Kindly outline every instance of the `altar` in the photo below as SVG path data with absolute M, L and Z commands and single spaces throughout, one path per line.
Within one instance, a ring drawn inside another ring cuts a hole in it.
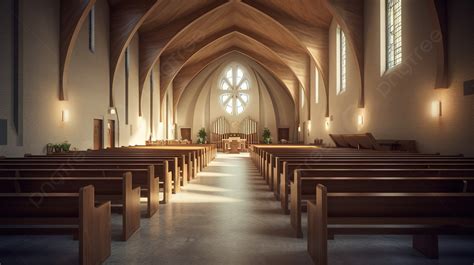
M 257 131 L 257 122 L 248 117 L 240 121 L 229 122 L 225 117 L 221 117 L 212 123 L 211 130 L 210 140 L 211 144 L 215 144 L 218 150 L 224 152 L 232 152 L 237 153 L 242 152 L 246 152 L 252 144 L 257 144 L 259 141 Z
M 239 137 L 230 137 L 226 139 L 224 139 L 222 140 L 224 147 L 224 152 L 237 153 L 239 153 L 245 150 L 247 139 L 242 139 Z

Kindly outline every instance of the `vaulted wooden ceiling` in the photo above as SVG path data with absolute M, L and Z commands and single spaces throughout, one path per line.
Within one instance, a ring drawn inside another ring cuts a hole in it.
M 110 105 L 114 106 L 112 89 L 118 65 L 133 36 L 139 33 L 139 88 L 140 99 L 147 78 L 156 63 L 160 64 L 160 88 L 162 100 L 168 89 L 172 83 L 176 97 L 174 104 L 176 106 L 188 83 L 205 67 L 224 54 L 234 51 L 242 53 L 257 61 L 285 85 L 294 102 L 297 102 L 299 86 L 308 91 L 310 84 L 310 66 L 312 61 L 319 70 L 327 90 L 329 86 L 329 27 L 334 17 L 347 33 L 349 43 L 354 50 L 363 82 L 363 0 L 344 1 L 338 0 L 203 0 L 196 1 L 182 0 L 108 0 L 110 7 L 110 95 Z M 76 34 L 95 0 L 61 0 L 62 13 L 75 8 L 76 20 L 68 29 L 61 29 L 66 37 Z M 68 45 L 64 54 L 64 68 L 61 73 L 63 78 L 67 75 Z M 64 94 L 64 84 L 62 83 L 60 94 Z M 74 37 L 70 42 L 73 48 Z

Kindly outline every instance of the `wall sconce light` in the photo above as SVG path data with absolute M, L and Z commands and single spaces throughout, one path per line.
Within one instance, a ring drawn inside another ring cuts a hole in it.
M 109 107 L 109 110 L 108 111 L 110 115 L 115 115 L 116 114 L 116 110 L 115 107 Z
M 441 117 L 442 115 L 442 105 L 441 101 L 433 101 L 432 104 L 431 109 L 432 115 L 434 118 L 437 117 Z
M 298 126 L 298 132 L 301 132 L 301 126 Z
M 363 126 L 364 124 L 364 117 L 363 115 L 359 115 L 358 114 L 357 123 L 359 126 Z
M 309 133 L 311 130 L 311 120 L 308 120 L 307 123 L 307 129 Z
M 325 123 L 325 129 L 328 130 L 330 129 L 330 119 L 331 118 L 327 117 Z
M 62 123 L 63 121 L 64 123 L 69 121 L 69 111 L 67 110 L 62 110 L 61 119 Z

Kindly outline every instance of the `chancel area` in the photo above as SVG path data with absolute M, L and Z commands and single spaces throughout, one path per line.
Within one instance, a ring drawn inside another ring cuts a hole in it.
M 242 265 L 253 264 L 378 265 L 469 265 L 474 264 L 474 0 L 0 0 L 0 264 L 89 265 L 105 264 Z

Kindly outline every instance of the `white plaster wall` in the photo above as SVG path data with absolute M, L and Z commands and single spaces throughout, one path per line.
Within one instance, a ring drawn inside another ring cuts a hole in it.
M 150 134 L 150 120 L 149 85 L 145 86 L 143 101 L 143 120 L 138 117 L 138 36 L 134 37 L 130 44 L 129 111 L 129 125 L 125 124 L 125 82 L 124 58 L 119 64 L 113 89 L 115 105 L 119 115 L 108 115 L 109 99 L 109 8 L 107 0 L 98 0 L 96 4 L 96 48 L 95 53 L 90 52 L 88 44 L 88 19 L 82 26 L 72 55 L 66 87 L 68 101 L 58 101 L 59 87 L 59 0 L 36 1 L 32 0 L 22 0 L 22 21 L 21 38 L 23 89 L 23 120 L 24 134 L 22 146 L 17 146 L 15 134 L 12 125 L 9 131 L 9 144 L 0 148 L 1 155 L 21 156 L 25 153 L 42 153 L 46 144 L 68 141 L 77 149 L 87 149 L 93 147 L 93 119 L 104 119 L 104 145 L 107 146 L 106 123 L 108 119 L 116 120 L 116 145 L 143 144 Z M 6 60 L 12 55 L 10 41 L 1 42 L 1 54 L 6 70 L 1 73 L 10 77 L 2 80 L 0 117 L 6 117 L 12 124 L 12 102 L 11 98 L 12 84 L 12 63 Z M 11 32 L 10 1 L 2 1 L 1 16 L 4 21 L 0 27 L 6 34 Z M 65 123 L 60 120 L 63 109 L 69 112 L 69 121 Z M 159 99 L 156 95 L 155 109 L 159 110 Z M 10 40 L 10 36 L 1 34 Z M 154 115 L 157 120 L 159 115 Z
M 474 96 L 463 96 L 463 82 L 474 78 L 474 26 L 471 15 L 474 11 L 474 1 L 448 1 L 449 19 L 449 39 L 448 44 L 450 85 L 448 89 L 434 89 L 436 70 L 436 40 L 427 1 L 403 1 L 403 64 L 381 75 L 380 10 L 380 0 L 367 0 L 365 4 L 365 24 L 364 28 L 365 40 L 365 109 L 357 109 L 360 85 L 360 79 L 356 66 L 355 58 L 350 47 L 348 47 L 347 76 L 347 92 L 336 96 L 336 24 L 333 20 L 330 30 L 330 60 L 329 103 L 330 114 L 333 118 L 329 130 L 325 129 L 324 109 L 327 102 L 322 94 L 318 105 L 311 100 L 312 129 L 310 135 L 311 141 L 315 138 L 323 138 L 326 143 L 332 143 L 327 133 L 343 133 L 372 132 L 378 139 L 412 139 L 417 141 L 419 150 L 423 152 L 430 152 L 474 154 L 474 145 L 470 143 L 474 130 Z M 431 102 L 439 99 L 442 103 L 442 117 L 435 118 L 431 117 Z M 357 116 L 360 114 L 364 116 L 364 123 L 362 127 L 357 125 Z M 320 93 L 325 92 L 321 86 Z

